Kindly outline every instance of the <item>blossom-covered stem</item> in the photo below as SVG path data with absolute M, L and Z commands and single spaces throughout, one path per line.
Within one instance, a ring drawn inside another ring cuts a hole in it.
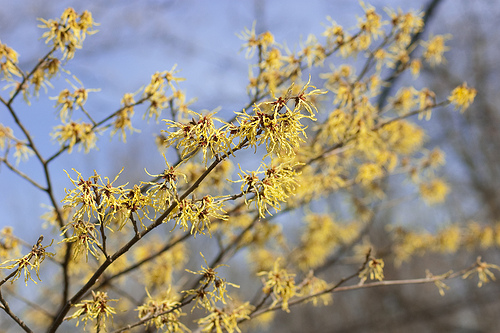
M 241 149 L 247 144 L 249 140 L 245 139 L 236 147 L 231 152 L 227 152 L 221 156 L 216 157 L 209 167 L 205 171 L 183 194 L 166 209 L 164 213 L 160 216 L 151 224 L 138 234 L 135 234 L 133 238 L 124 245 L 115 253 L 107 258 L 88 280 L 86 284 L 77 292 L 76 292 L 72 298 L 65 302 L 52 323 L 47 332 L 54 333 L 62 322 L 65 316 L 70 309 L 72 305 L 79 301 L 90 289 L 97 281 L 98 279 L 110 265 L 125 253 L 143 237 L 157 227 L 162 224 L 164 219 L 168 217 L 172 211 L 176 208 L 179 202 L 180 202 L 190 195 L 201 183 L 215 167 L 231 154 Z
M 297 167 L 297 171 L 299 171 L 305 167 L 305 166 L 310 165 L 314 162 L 321 159 L 326 156 L 329 156 L 332 152 L 336 151 L 341 152 L 341 148 L 345 147 L 348 143 L 355 139 L 356 135 L 353 135 L 345 140 L 333 145 L 322 152 L 316 156 L 311 158 L 305 163 Z M 415 115 L 420 114 L 429 110 L 428 108 L 426 109 L 418 109 L 407 113 L 402 115 L 377 124 L 370 130 L 375 131 L 391 123 L 408 118 Z M 436 104 L 431 107 L 433 108 L 443 107 L 451 103 L 447 100 Z
M 331 293 L 345 291 L 355 290 L 385 286 L 420 284 L 433 283 L 437 281 L 448 280 L 462 276 L 466 273 L 475 270 L 478 265 L 475 264 L 458 272 L 452 272 L 442 275 L 415 279 L 393 280 L 387 280 L 371 282 L 370 283 L 358 284 L 347 286 L 339 286 L 343 283 L 357 276 L 358 272 L 350 276 L 339 281 L 335 286 L 313 294 L 297 298 L 288 302 L 289 306 L 300 304 L 312 298 Z M 281 309 L 281 304 L 277 304 L 255 312 L 249 317 L 253 318 L 264 313 Z
M 117 273 L 110 276 L 106 276 L 95 288 L 97 290 L 105 286 L 109 285 L 111 281 L 121 276 L 125 275 L 147 263 L 156 258 L 170 249 L 176 245 L 181 243 L 185 241 L 191 237 L 191 233 L 186 233 L 181 236 L 165 244 L 165 246 L 154 253 L 151 254 L 147 257 L 133 264 Z M 228 214 L 230 216 L 232 212 L 237 211 L 245 204 L 241 203 L 233 208 Z M 212 222 L 216 224 L 216 221 Z M 84 295 L 85 297 L 88 293 Z
M 42 66 L 49 57 L 56 51 L 57 47 L 55 45 L 44 57 L 40 59 L 33 69 L 26 75 L 21 71 L 19 72 L 23 73 L 23 78 L 9 100 L 8 101 L 6 105 L 10 106 L 18 94 L 22 91 L 24 86 L 29 78 L 38 70 L 40 66 Z
M 111 119 L 121 112 L 124 108 L 139 105 L 147 101 L 150 96 L 146 96 L 132 104 L 124 106 L 120 108 L 103 119 L 98 122 L 96 122 L 92 121 L 93 125 L 91 129 L 92 131 L 94 130 L 105 123 L 109 120 Z M 49 163 L 64 152 L 69 149 L 70 145 L 66 145 L 62 147 L 61 147 L 58 151 L 48 158 L 47 158 L 46 162 Z M 80 142 L 79 138 L 78 137 L 75 143 L 75 144 Z
M 26 332 L 33 332 L 23 321 L 12 312 L 7 302 L 3 297 L 1 290 L 0 291 L 0 303 L 1 303 L 0 307 Z
M 442 0 L 432 0 L 423 11 L 424 12 L 423 23 L 423 28 L 419 31 L 414 34 L 407 48 L 409 50 L 416 44 L 423 35 L 427 27 L 427 23 L 429 19 L 432 15 L 437 6 Z M 385 79 L 383 81 L 388 83 L 381 93 L 378 98 L 377 105 L 380 110 L 384 104 L 387 100 L 395 81 L 399 76 L 400 72 L 400 63 L 398 62 L 395 66 L 392 73 Z M 411 59 L 412 52 L 408 53 Z
M 246 110 L 252 108 L 252 106 L 266 97 L 271 95 L 271 91 L 264 91 L 259 94 L 255 93 L 253 98 L 251 100 L 246 106 L 241 109 Z M 332 55 L 340 49 L 342 45 L 338 45 L 325 53 L 325 59 Z M 276 87 L 280 87 L 282 85 L 290 79 L 290 77 L 286 77 L 281 79 L 276 83 Z M 358 38 L 361 32 L 358 32 L 343 43 L 349 43 L 353 41 Z M 306 69 L 310 67 L 306 64 L 300 66 L 300 71 L 301 71 Z M 237 117 L 237 114 L 233 118 L 228 121 L 229 124 L 235 121 Z M 299 59 L 299 61 L 301 64 L 305 57 L 303 54 Z M 314 60 L 312 66 L 314 66 L 319 60 Z
M 128 331 L 133 328 L 141 325 L 157 317 L 166 315 L 167 314 L 179 309 L 189 304 L 197 298 L 197 297 L 198 296 L 194 295 L 187 299 L 186 299 L 175 306 L 169 309 L 162 312 L 155 313 L 154 315 L 148 316 L 134 323 L 128 325 L 117 330 L 110 332 L 113 333 L 119 333 Z M 206 285 L 203 289 L 207 289 Z

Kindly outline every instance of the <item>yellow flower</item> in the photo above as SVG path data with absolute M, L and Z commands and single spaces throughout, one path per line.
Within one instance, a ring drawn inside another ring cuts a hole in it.
M 358 174 L 356 178 L 356 181 L 361 183 L 362 184 L 367 185 L 373 181 L 374 180 L 383 176 L 384 172 L 381 166 L 377 164 L 373 163 L 368 163 L 360 166 L 358 170 Z
M 21 142 L 16 142 L 15 146 L 14 144 L 15 151 L 13 155 L 16 159 L 16 164 L 18 165 L 21 160 L 25 162 L 26 161 L 28 160 L 30 156 L 34 154 L 33 150 L 30 148 L 25 144 Z
M 201 318 L 197 320 L 197 324 L 203 327 L 202 332 L 212 332 L 215 330 L 216 333 L 221 333 L 225 332 L 232 333 L 236 332 L 241 333 L 241 331 L 238 326 L 238 322 L 244 320 L 250 320 L 249 316 L 254 308 L 254 307 L 249 304 L 249 301 L 239 306 L 230 308 L 226 307 L 222 309 L 214 308 L 207 317 Z
M 180 303 L 172 294 L 170 285 L 164 296 L 155 298 L 152 297 L 146 288 L 146 292 L 148 297 L 147 301 L 136 309 L 139 319 L 148 319 L 144 325 L 148 328 L 152 323 L 157 330 L 162 329 L 169 333 L 180 332 L 190 332 L 186 326 L 179 321 L 180 317 L 185 315 L 179 307 Z
M 116 310 L 108 304 L 111 302 L 115 302 L 119 300 L 109 298 L 106 292 L 96 291 L 98 292 L 92 291 L 92 300 L 84 300 L 79 303 L 74 305 L 75 308 L 80 308 L 70 316 L 65 318 L 65 320 L 69 320 L 78 318 L 76 325 L 78 327 L 80 320 L 84 321 L 86 327 L 87 321 L 91 321 L 96 320 L 95 327 L 106 331 L 106 327 L 105 322 L 109 317 L 113 318 L 113 314 L 116 314 Z
M 263 288 L 264 293 L 268 294 L 272 292 L 275 298 L 274 303 L 273 301 L 272 306 L 277 305 L 281 300 L 281 309 L 287 312 L 290 312 L 288 305 L 289 299 L 296 295 L 297 288 L 294 279 L 295 274 L 290 274 L 285 268 L 280 268 L 279 263 L 282 258 L 278 258 L 274 264 L 273 270 L 269 271 L 263 271 L 256 274 L 259 276 L 266 276 L 267 280 Z
M 94 22 L 91 13 L 87 11 L 84 12 L 80 15 L 77 14 L 73 8 L 67 8 L 61 16 L 59 20 L 52 20 L 38 19 L 43 23 L 37 27 L 48 29 L 42 36 L 47 44 L 51 42 L 54 48 L 59 48 L 63 54 L 63 59 L 72 59 L 76 50 L 81 48 L 83 41 L 87 34 L 91 35 L 97 32 L 93 27 L 99 25 Z
M 79 150 L 83 146 L 85 153 L 89 153 L 90 149 L 96 148 L 97 137 L 92 125 L 92 124 L 81 122 L 83 123 L 78 123 L 73 121 L 63 125 L 55 126 L 53 134 L 52 132 L 52 137 L 58 141 L 61 145 L 68 144 L 68 153 L 71 153 L 73 148 L 75 144 L 80 143 Z
M 478 287 L 482 287 L 483 283 L 487 283 L 491 280 L 495 281 L 496 280 L 495 275 L 491 272 L 491 268 L 495 270 L 500 271 L 500 267 L 496 265 L 492 264 L 490 264 L 481 261 L 481 257 L 478 257 L 477 259 L 475 268 L 471 270 L 463 275 L 463 279 L 465 279 L 472 275 L 475 272 L 478 276 L 479 281 L 478 282 Z
M 419 189 L 420 189 L 420 193 L 423 199 L 429 204 L 439 203 L 444 201 L 449 191 L 449 187 L 447 185 L 443 180 L 439 179 L 434 179 L 429 182 L 420 184 Z
M 375 8 L 371 5 L 367 5 L 363 1 L 359 1 L 365 12 L 365 16 L 364 20 L 358 17 L 358 24 L 359 28 L 375 38 L 376 39 L 383 34 L 382 28 L 386 23 L 385 21 L 381 21 L 381 16 L 375 12 Z
M 21 77 L 21 72 L 17 66 L 18 60 L 18 55 L 16 51 L 4 44 L 0 43 L 0 70 L 3 75 L 3 79 L 9 80 L 9 81 L 13 79 L 12 76 L 13 75 Z
M 367 265 L 358 275 L 362 282 L 366 281 L 369 276 L 370 280 L 377 280 L 382 281 L 384 278 L 383 270 L 384 266 L 384 262 L 383 259 L 379 259 L 371 258 L 368 263 Z
M 423 55 L 424 59 L 428 62 L 433 66 L 441 63 L 445 61 L 445 59 L 443 56 L 444 52 L 448 51 L 450 49 L 445 46 L 445 41 L 451 38 L 449 35 L 437 35 L 427 42 L 423 42 L 423 45 L 425 48 Z
M 477 93 L 476 89 L 468 87 L 466 82 L 455 88 L 452 92 L 448 99 L 456 108 L 461 110 L 461 112 L 465 111 L 474 100 Z

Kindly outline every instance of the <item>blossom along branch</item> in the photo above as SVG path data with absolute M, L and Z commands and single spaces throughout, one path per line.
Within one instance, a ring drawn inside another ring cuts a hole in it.
M 177 207 L 179 201 L 181 201 L 191 194 L 217 165 L 225 158 L 229 156 L 227 152 L 224 156 L 215 159 L 202 175 L 181 195 L 178 201 L 173 202 L 169 208 L 149 226 L 138 234 L 137 234 L 120 249 L 111 256 L 107 257 L 105 261 L 82 288 L 70 299 L 66 303 L 60 311 L 58 315 L 54 320 L 48 331 L 49 332 L 54 332 L 59 326 L 72 305 L 76 303 L 91 288 L 106 269 L 116 260 L 125 253 L 144 236 L 163 223 L 163 220 L 168 217 L 171 212 Z M 248 140 L 243 140 L 240 145 L 232 150 L 233 153 L 241 149 L 248 144 Z
M 42 157 L 29 131 L 17 116 L 12 103 L 21 91 L 29 104 L 30 86 L 36 94 L 50 83 L 50 78 L 61 72 L 70 74 L 61 67 L 61 60 L 69 61 L 96 25 L 89 12 L 77 13 L 69 7 L 58 20 L 40 20 L 50 51 L 26 74 L 18 67 L 16 52 L 0 43 L 1 78 L 14 86 L 9 99 L 0 99 L 26 138 L 27 144 L 15 138 L 11 129 L 0 124 L 0 147 L 6 154 L 0 161 L 16 174 L 49 195 L 53 215 L 47 220 L 60 228 L 63 246 L 57 260 L 62 270 L 61 298 L 56 315 L 50 317 L 48 332 L 55 332 L 65 320 L 93 322 L 97 331 L 106 330 L 106 321 L 117 313 L 106 290 L 121 292 L 112 285 L 118 279 L 150 265 L 167 255 L 174 255 L 179 247 L 200 234 L 216 235 L 220 249 L 209 265 L 202 253 L 205 264 L 199 271 L 185 270 L 197 277 L 186 280 L 178 296 L 173 293 L 170 281 L 148 287 L 145 280 L 147 299 L 137 308 L 139 320 L 115 332 L 121 332 L 142 325 L 179 333 L 188 329 L 179 319 L 187 304 L 205 311 L 206 316 L 197 320 L 200 331 L 239 331 L 238 324 L 277 309 L 289 311 L 289 306 L 319 299 L 334 292 L 378 286 L 435 282 L 441 294 L 446 287 L 442 281 L 454 277 L 478 274 L 480 286 L 495 277 L 491 271 L 500 267 L 477 260 L 474 267 L 460 272 L 409 280 L 384 280 L 384 260 L 367 253 L 359 270 L 332 286 L 312 273 L 334 264 L 337 258 L 358 243 L 371 226 L 374 208 L 383 191 L 378 183 L 390 175 L 405 173 L 418 185 L 424 200 L 439 202 L 448 189 L 439 179 L 423 180 L 434 175 L 433 170 L 444 163 L 444 155 L 437 150 L 418 156 L 423 149 L 423 130 L 406 119 L 416 115 L 429 117 L 433 109 L 451 104 L 462 111 L 472 103 L 476 92 L 465 83 L 453 90 L 447 101 L 437 103 L 434 92 L 403 87 L 382 111 L 370 102 L 380 94 L 382 68 L 393 68 L 395 77 L 408 70 L 417 76 L 421 66 L 420 59 L 411 60 L 409 52 L 414 52 L 410 37 L 424 29 L 421 14 L 387 11 L 392 21 L 384 22 L 371 6 L 363 4 L 364 16 L 358 20 L 358 31 L 352 35 L 331 19 L 323 34 L 326 40 L 323 45 L 310 35 L 295 54 L 277 44 L 270 32 L 255 35 L 255 26 L 242 34 L 249 57 L 257 51 L 256 63 L 250 67 L 248 91 L 250 102 L 228 122 L 216 118 L 216 112 L 199 113 L 189 109 L 190 103 L 177 85 L 183 79 L 176 76 L 176 65 L 170 70 L 153 74 L 149 84 L 140 89 L 142 96 L 135 101 L 135 93 L 125 93 L 120 108 L 97 122 L 84 106 L 90 92 L 97 90 L 73 85 L 74 93 L 65 88 L 55 99 L 62 125 L 56 126 L 52 135 L 61 145 L 47 160 Z M 64 153 L 70 153 L 76 144 L 86 152 L 96 147 L 97 133 L 111 128 L 111 135 L 118 133 L 126 140 L 126 129 L 134 134 L 131 118 L 135 107 L 144 104 L 147 108 L 144 118 L 158 120 L 162 111 L 169 108 L 171 119 L 164 119 L 167 128 L 158 138 L 159 147 L 175 149 L 178 161 L 171 165 L 165 157 L 166 168 L 163 172 L 129 189 L 110 180 L 97 173 L 85 180 L 78 171 L 76 180 L 69 177 L 75 188 L 67 191 L 62 209 L 56 200 L 48 165 Z M 351 189 L 358 222 L 342 226 L 328 214 L 307 213 L 300 245 L 291 252 L 280 229 L 272 220 L 331 194 Z M 254 302 L 238 303 L 229 296 L 226 286 L 239 287 L 219 277 L 217 269 L 244 248 L 254 252 L 251 262 L 264 285 Z M 42 236 L 25 257 L 5 261 L 0 268 L 15 269 L 0 281 L 0 288 L 7 281 L 14 281 L 24 272 L 26 284 L 31 279 L 31 269 L 38 273 L 43 260 L 52 256 L 42 244 Z M 319 74 L 326 82 L 322 90 L 302 81 L 302 71 L 322 64 L 336 52 L 345 57 L 364 54 L 367 58 L 358 75 L 350 65 L 331 66 L 331 72 Z M 163 242 L 132 263 L 119 266 L 133 251 L 148 246 L 143 238 L 165 222 L 184 231 Z M 19 157 L 28 156 L 31 149 L 43 168 L 46 186 L 41 185 L 8 161 L 11 146 Z M 237 159 L 239 150 L 253 148 L 257 157 L 263 150 L 262 162 L 257 170 L 244 170 L 240 165 L 236 180 L 232 180 L 228 161 Z M 422 60 L 434 65 L 443 61 L 446 37 L 438 36 L 420 45 L 424 48 Z M 79 287 L 72 277 L 74 264 L 85 270 L 87 277 Z M 3 309 L 22 329 L 30 330 L 10 309 L 0 293 Z M 323 115 L 325 107 L 320 101 L 333 92 L 333 111 Z M 73 111 L 79 109 L 91 123 L 72 121 Z M 88 261 L 88 253 L 100 265 L 95 269 L 87 262 L 78 262 L 83 253 Z M 356 278 L 361 279 L 358 285 L 341 286 Z M 187 257 L 184 250 L 177 261 L 182 263 Z M 266 248 L 272 242 L 277 254 Z M 304 276 L 302 282 L 296 283 L 295 276 Z M 5 243 L 6 253 L 15 248 Z M 380 36 L 383 41 L 372 46 Z M 61 57 L 53 57 L 59 49 Z M 336 248 L 335 256 L 327 260 Z
M 476 264 L 457 272 L 449 272 L 445 274 L 437 276 L 429 276 L 425 278 L 394 280 L 386 280 L 367 283 L 360 283 L 348 286 L 342 286 L 344 283 L 357 277 L 361 271 L 365 268 L 367 261 L 365 261 L 361 268 L 355 273 L 347 277 L 343 278 L 333 286 L 331 287 L 313 294 L 300 297 L 288 302 L 289 306 L 297 305 L 326 294 L 369 288 L 385 286 L 435 283 L 436 285 L 440 285 L 437 283 L 447 280 L 465 276 L 467 273 L 475 271 L 477 268 L 477 264 Z M 249 316 L 252 318 L 261 315 L 270 311 L 273 311 L 281 309 L 281 303 L 276 304 L 254 312 Z

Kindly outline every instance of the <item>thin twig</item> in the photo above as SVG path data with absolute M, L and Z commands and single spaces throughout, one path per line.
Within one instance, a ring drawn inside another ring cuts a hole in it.
M 0 301 L 1 305 L 0 307 L 26 332 L 32 333 L 32 330 L 17 316 L 12 312 L 7 302 L 3 297 L 2 293 L 0 288 Z

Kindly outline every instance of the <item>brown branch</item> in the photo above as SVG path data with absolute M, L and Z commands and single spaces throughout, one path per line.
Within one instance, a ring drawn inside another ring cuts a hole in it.
M 40 190 L 44 191 L 48 190 L 31 178 L 26 174 L 21 171 L 11 164 L 7 159 L 8 158 L 0 158 L 0 162 L 2 162 L 13 172 L 30 183 L 31 184 Z
M 0 307 L 26 332 L 32 333 L 32 330 L 18 317 L 13 313 L 9 306 L 7 302 L 3 297 L 2 293 L 0 288 L 0 303 L 1 303 Z
M 297 305 L 316 297 L 331 293 L 354 290 L 386 286 L 417 284 L 423 284 L 451 279 L 461 276 L 470 271 L 476 269 L 477 265 L 476 263 L 460 271 L 442 275 L 423 278 L 399 280 L 386 280 L 347 286 L 340 286 L 352 278 L 357 277 L 367 263 L 367 261 L 365 261 L 364 265 L 355 273 L 347 277 L 342 279 L 335 285 L 322 291 L 309 295 L 297 298 L 288 302 L 289 306 Z M 279 303 L 251 314 L 250 317 L 253 318 L 264 313 L 277 310 L 281 308 L 281 301 Z

